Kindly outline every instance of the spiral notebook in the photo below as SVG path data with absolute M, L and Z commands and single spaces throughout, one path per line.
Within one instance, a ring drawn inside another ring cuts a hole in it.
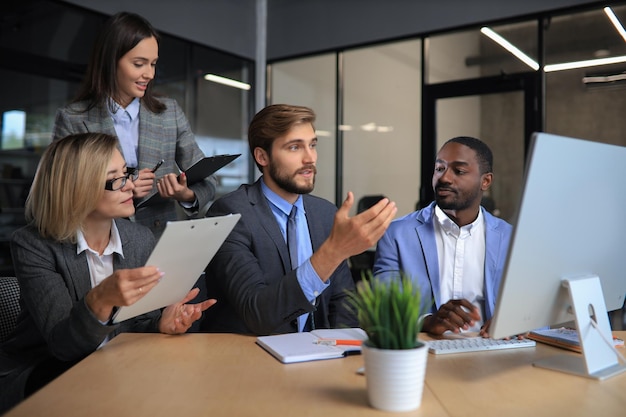
M 318 329 L 308 332 L 291 333 L 257 337 L 256 343 L 263 348 L 281 362 L 286 364 L 290 363 L 339 358 L 352 354 L 357 354 L 361 352 L 360 343 L 366 339 L 366 334 L 361 328 L 347 328 L 343 329 Z M 349 342 L 359 342 L 353 344 Z

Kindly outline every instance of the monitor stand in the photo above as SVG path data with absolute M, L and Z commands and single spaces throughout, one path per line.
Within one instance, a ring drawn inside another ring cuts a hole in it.
M 600 281 L 598 276 L 592 275 L 576 278 L 568 278 L 563 280 L 563 286 L 567 287 L 574 314 L 578 336 L 582 347 L 582 356 L 575 354 L 565 354 L 554 356 L 535 362 L 535 366 L 551 369 L 600 380 L 606 379 L 626 371 L 626 365 L 619 363 L 619 359 L 613 347 L 612 336 Z M 591 321 L 595 321 L 596 327 Z

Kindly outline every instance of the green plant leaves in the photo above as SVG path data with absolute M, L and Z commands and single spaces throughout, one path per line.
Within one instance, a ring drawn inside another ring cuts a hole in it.
M 418 286 L 414 284 L 411 278 L 403 274 L 392 278 L 377 278 L 368 273 L 357 284 L 356 290 L 349 292 L 348 302 L 356 310 L 360 326 L 367 334 L 370 345 L 380 349 L 409 349 L 414 348 L 420 344 L 417 337 L 421 329 L 421 294 Z

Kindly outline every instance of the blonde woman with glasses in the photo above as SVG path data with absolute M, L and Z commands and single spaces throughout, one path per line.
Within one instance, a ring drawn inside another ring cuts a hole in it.
M 161 279 L 162 273 L 154 266 L 144 266 L 155 244 L 155 237 L 147 227 L 126 220 L 134 213 L 133 190 L 137 172 L 128 168 L 117 146 L 117 139 L 109 134 L 86 133 L 73 135 L 54 141 L 43 154 L 26 204 L 27 225 L 14 233 L 11 244 L 12 255 L 21 292 L 22 311 L 15 332 L 0 348 L 0 413 L 39 388 L 122 332 L 158 332 L 170 334 L 184 333 L 216 300 L 207 300 L 198 304 L 186 304 L 199 293 L 195 288 L 179 303 L 115 324 L 111 320 L 117 306 L 131 305 L 146 295 Z

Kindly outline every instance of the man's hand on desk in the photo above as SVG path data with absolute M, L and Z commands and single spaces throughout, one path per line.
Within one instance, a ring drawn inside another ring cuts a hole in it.
M 488 319 L 481 328 L 478 335 L 484 338 L 490 338 L 489 331 L 489 330 L 491 319 Z M 525 339 L 528 333 L 524 333 L 526 334 L 522 334 L 503 338 L 503 340 L 509 340 L 514 337 L 518 339 L 518 340 L 522 340 Z
M 193 288 L 181 302 L 169 306 L 164 309 L 159 324 L 159 332 L 167 334 L 178 334 L 185 333 L 195 321 L 201 318 L 203 312 L 218 301 L 214 299 L 209 299 L 197 304 L 184 304 L 196 297 L 199 292 L 199 288 Z
M 441 306 L 435 314 L 425 317 L 422 330 L 434 335 L 440 335 L 447 331 L 451 331 L 459 334 L 461 330 L 467 330 L 470 326 L 474 325 L 476 320 L 480 320 L 480 314 L 477 308 L 472 303 L 465 299 L 459 300 L 451 300 Z

